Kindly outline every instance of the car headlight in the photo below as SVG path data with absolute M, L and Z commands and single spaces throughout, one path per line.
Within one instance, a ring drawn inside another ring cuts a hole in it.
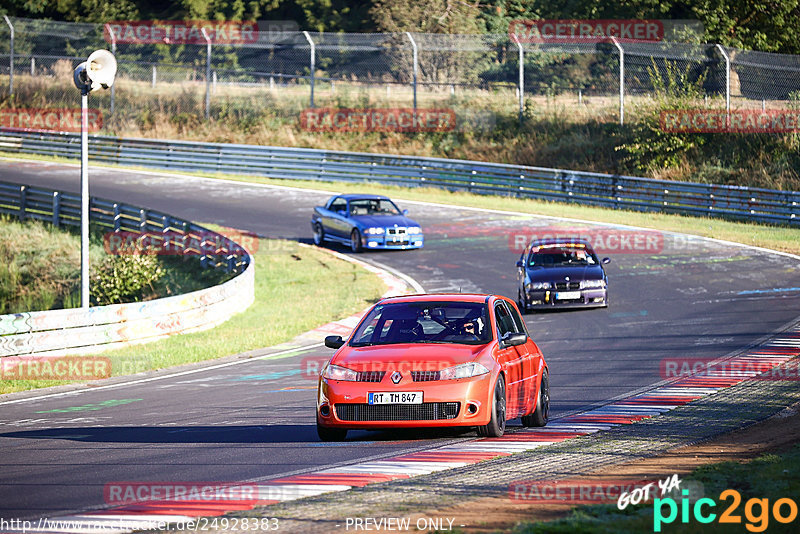
M 527 285 L 529 290 L 546 290 L 551 288 L 551 283 L 549 282 L 533 282 Z
M 439 380 L 448 380 L 466 378 L 477 376 L 488 373 L 489 371 L 486 367 L 479 363 L 472 362 L 474 363 L 468 363 L 446 368 L 439 371 Z
M 582 280 L 580 286 L 582 289 L 599 288 L 604 288 L 606 283 L 602 280 Z
M 347 381 L 356 381 L 358 373 L 355 371 L 336 365 L 328 365 L 324 370 L 322 376 L 327 379 Z
M 365 230 L 365 234 L 370 235 L 380 235 L 384 234 L 385 230 L 384 228 L 380 227 L 370 227 Z
M 408 227 L 407 230 L 407 234 L 413 235 L 420 234 L 421 232 L 421 228 L 419 227 Z

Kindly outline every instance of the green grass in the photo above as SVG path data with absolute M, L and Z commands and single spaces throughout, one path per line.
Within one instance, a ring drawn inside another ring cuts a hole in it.
M 799 518 L 788 524 L 780 524 L 771 514 L 775 501 L 782 498 L 789 498 L 799 505 L 798 498 L 800 494 L 800 445 L 796 445 L 790 451 L 779 454 L 766 454 L 746 463 L 728 462 L 710 464 L 697 469 L 682 480 L 702 483 L 704 496 L 715 501 L 717 505 L 712 511 L 706 505 L 703 510 L 706 514 L 710 511 L 717 514 L 717 521 L 704 525 L 694 519 L 691 504 L 689 510 L 689 522 L 681 524 L 681 502 L 677 499 L 678 513 L 674 523 L 662 526 L 663 533 L 706 533 L 759 532 L 761 527 L 766 527 L 766 532 L 798 532 Z M 555 521 L 520 524 L 512 531 L 517 534 L 617 534 L 653 532 L 653 502 L 618 510 L 615 505 L 602 505 L 579 507 L 573 510 L 568 517 Z M 720 499 L 720 493 L 727 489 L 737 490 L 741 496 L 741 502 L 732 513 L 741 517 L 741 525 L 720 524 L 718 520 L 721 513 L 732 504 L 732 498 Z M 746 517 L 746 503 L 751 499 L 769 499 L 770 517 L 763 524 L 760 507 L 756 506 L 752 508 L 753 517 Z M 789 508 L 784 505 L 781 512 L 785 516 L 789 514 Z M 749 523 L 755 530 L 745 529 Z M 669 513 L 665 505 L 664 516 Z
M 325 252 L 311 247 L 303 247 L 296 242 L 261 239 L 255 257 L 255 302 L 245 311 L 236 315 L 221 325 L 206 331 L 173 336 L 159 341 L 103 352 L 102 356 L 111 358 L 112 375 L 117 376 L 217 358 L 277 344 L 330 321 L 356 313 L 375 301 L 387 289 L 378 277 L 358 266 L 336 258 Z M 63 381 L 0 381 L 0 394 L 62 384 Z

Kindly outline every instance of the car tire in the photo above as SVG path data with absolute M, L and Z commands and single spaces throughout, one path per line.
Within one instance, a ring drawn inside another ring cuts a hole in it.
M 320 223 L 315 223 L 313 227 L 313 243 L 317 246 L 323 246 L 325 238 L 324 229 Z
M 358 229 L 354 229 L 351 233 L 351 248 L 352 252 L 357 253 L 361 252 L 362 248 L 361 235 Z
M 506 393 L 504 376 L 501 373 L 498 377 L 495 387 L 491 405 L 492 414 L 489 423 L 478 428 L 478 435 L 485 437 L 501 437 L 504 433 L 506 422 Z
M 549 419 L 549 403 L 550 399 L 549 388 L 549 379 L 547 369 L 544 369 L 540 386 L 539 393 L 534 411 L 530 414 L 521 418 L 523 426 L 528 427 L 542 427 L 546 425 Z
M 321 441 L 326 442 L 333 442 L 344 441 L 349 430 L 339 428 L 322 426 L 317 420 L 317 434 Z
M 527 303 L 527 299 L 525 298 L 521 288 L 518 288 L 518 292 L 517 303 L 520 313 L 524 315 L 530 312 L 530 309 Z

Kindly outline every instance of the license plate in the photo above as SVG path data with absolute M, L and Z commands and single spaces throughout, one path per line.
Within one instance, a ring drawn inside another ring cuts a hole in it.
M 383 404 L 422 404 L 423 400 L 423 392 L 419 391 L 415 392 L 368 392 L 368 404 L 372 405 Z
M 573 300 L 581 298 L 581 291 L 569 291 L 567 292 L 556 292 L 556 300 Z

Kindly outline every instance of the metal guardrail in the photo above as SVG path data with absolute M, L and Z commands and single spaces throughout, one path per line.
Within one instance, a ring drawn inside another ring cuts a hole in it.
M 127 232 L 126 237 L 146 233 L 150 244 L 159 246 L 159 236 L 169 240 L 168 245 L 177 253 L 194 255 L 205 267 L 225 269 L 238 273 L 234 278 L 222 284 L 190 293 L 150 301 L 91 307 L 0 315 L 0 357 L 55 356 L 93 352 L 115 346 L 152 340 L 172 334 L 202 330 L 217 325 L 250 305 L 254 298 L 254 269 L 251 256 L 229 238 L 198 225 L 163 213 L 99 199 L 92 197 L 90 203 L 90 220 L 92 225 L 114 232 Z M 56 225 L 80 226 L 80 196 L 30 186 L 0 182 L 0 212 L 24 219 L 44 220 Z M 175 238 L 184 235 L 185 240 Z
M 482 162 L 295 148 L 90 136 L 90 157 L 93 162 L 152 168 L 161 170 L 233 174 L 253 174 L 275 178 L 329 181 L 371 182 L 407 186 L 427 186 L 458 190 L 575 203 L 619 209 L 729 218 L 795 226 L 800 224 L 800 192 L 658 180 L 636 177 Z M 79 134 L 9 131 L 0 132 L 0 151 L 79 158 Z

